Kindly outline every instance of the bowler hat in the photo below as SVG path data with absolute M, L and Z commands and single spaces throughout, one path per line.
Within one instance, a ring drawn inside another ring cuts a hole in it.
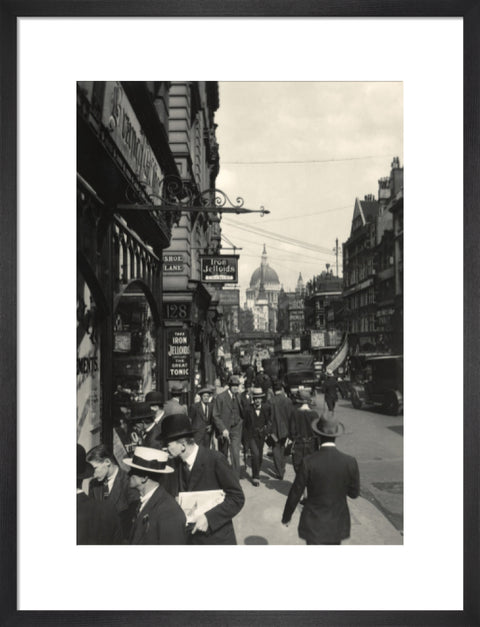
M 77 443 L 77 479 L 84 479 L 92 476 L 94 471 L 93 466 L 86 461 L 86 452 L 83 446 Z
M 155 439 L 160 440 L 166 442 L 172 441 L 184 437 L 191 437 L 195 434 L 190 418 L 184 414 L 171 414 L 166 416 L 161 423 L 161 432 Z
M 138 446 L 134 449 L 133 457 L 123 459 L 124 464 L 137 469 L 145 471 L 149 473 L 170 473 L 175 472 L 173 468 L 167 465 L 168 455 L 165 451 L 149 447 Z
M 149 403 L 150 405 L 154 405 L 163 406 L 164 402 L 163 394 L 160 392 L 155 390 L 151 390 L 153 391 L 148 392 L 145 397 L 145 402 Z
M 323 415 L 319 419 L 315 418 L 311 423 L 312 430 L 316 433 L 325 436 L 335 437 L 341 435 L 345 432 L 345 428 L 343 424 L 333 417 L 327 417 Z
M 254 387 L 252 390 L 252 398 L 261 398 L 265 396 L 264 392 L 263 392 L 262 388 L 258 387 Z
M 155 412 L 152 410 L 149 402 L 139 402 L 133 404 L 131 414 L 127 419 L 134 422 L 137 421 L 144 421 L 153 420 L 155 417 Z
M 234 376 L 231 376 L 228 383 L 229 387 L 234 386 L 239 386 L 240 384 L 240 380 L 238 376 L 232 375 Z

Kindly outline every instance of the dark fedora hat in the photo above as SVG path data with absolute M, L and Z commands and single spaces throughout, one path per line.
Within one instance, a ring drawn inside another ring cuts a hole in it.
M 201 396 L 206 393 L 208 393 L 210 396 L 212 393 L 211 387 L 207 385 L 203 387 L 198 390 L 198 394 Z
M 343 424 L 333 417 L 327 417 L 323 415 L 318 419 L 314 419 L 311 423 L 312 430 L 316 433 L 324 436 L 335 437 L 341 435 L 345 432 L 345 428 Z
M 191 437 L 195 434 L 190 418 L 184 414 L 171 414 L 166 416 L 161 423 L 161 433 L 155 438 L 164 442 L 168 442 L 174 440 L 185 437 Z
M 231 386 L 239 386 L 241 383 L 239 376 L 233 375 L 229 378 L 228 385 Z
M 139 402 L 133 404 L 131 414 L 127 419 L 134 422 L 137 421 L 147 421 L 155 419 L 155 412 L 152 410 L 149 402 Z
M 77 443 L 77 479 L 84 479 L 92 476 L 94 471 L 93 466 L 86 461 L 86 452 L 83 446 Z
M 302 390 L 298 390 L 295 396 L 295 402 L 299 404 L 301 404 L 305 403 L 314 404 L 312 399 L 311 394 L 308 390 L 304 389 L 300 389 Z
M 172 384 L 172 385 L 170 389 L 170 393 L 173 394 L 180 394 L 184 392 L 184 386 L 180 384 L 176 383 Z
M 162 393 L 158 391 L 155 390 L 151 390 L 153 391 L 148 392 L 145 397 L 145 402 L 149 403 L 150 405 L 154 405 L 163 406 L 164 402 L 164 398 Z

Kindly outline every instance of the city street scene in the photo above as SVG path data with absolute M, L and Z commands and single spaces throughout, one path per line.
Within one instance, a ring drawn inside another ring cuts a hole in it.
M 403 87 L 401 82 L 319 82 L 83 81 L 77 83 L 77 544 L 403 545 Z

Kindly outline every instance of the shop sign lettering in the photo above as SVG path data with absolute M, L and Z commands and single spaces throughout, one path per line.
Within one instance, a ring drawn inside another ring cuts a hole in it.
M 190 358 L 191 350 L 189 336 L 189 331 L 182 329 L 177 329 L 173 330 L 169 330 L 167 336 L 168 349 L 167 352 L 167 379 L 180 379 L 189 378 L 190 374 Z
M 184 268 L 184 258 L 182 254 L 164 254 L 163 257 L 163 272 L 168 273 L 183 272 Z
M 201 279 L 203 282 L 220 283 L 237 283 L 238 269 L 238 255 L 233 255 L 229 256 L 223 255 L 219 255 L 215 256 L 205 256 L 201 257 Z

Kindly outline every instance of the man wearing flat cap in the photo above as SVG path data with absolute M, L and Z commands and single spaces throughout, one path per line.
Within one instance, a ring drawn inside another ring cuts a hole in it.
M 350 535 L 350 515 L 346 497 L 354 498 L 358 497 L 360 489 L 359 471 L 356 459 L 338 450 L 335 444 L 336 437 L 344 432 L 344 426 L 329 414 L 329 418 L 322 416 L 312 421 L 312 429 L 320 438 L 320 450 L 304 458 L 298 470 L 287 499 L 282 518 L 282 523 L 288 525 L 306 487 L 307 495 L 300 518 L 298 530 L 299 537 L 304 539 L 307 544 L 339 544 Z
M 203 386 L 198 392 L 200 397 L 200 401 L 192 405 L 190 412 L 190 416 L 195 433 L 194 437 L 197 444 L 200 444 L 207 448 L 211 448 L 211 443 L 213 432 L 213 406 L 211 402 L 212 389 L 208 386 Z
M 228 389 L 218 395 L 215 400 L 213 407 L 213 421 L 219 435 L 219 450 L 227 459 L 230 447 L 231 464 L 236 476 L 240 478 L 240 451 L 242 440 L 242 428 L 245 411 L 244 403 L 239 393 L 240 381 L 238 376 L 234 375 L 229 378 Z
M 176 383 L 173 383 L 170 392 L 170 399 L 165 403 L 164 408 L 164 415 L 179 414 L 183 413 L 183 414 L 187 415 L 188 411 L 186 406 L 181 404 L 180 401 L 182 395 L 184 391 L 184 387 L 180 384 Z
M 138 491 L 140 499 L 138 511 L 134 520 L 128 544 L 137 545 L 181 545 L 186 543 L 186 518 L 183 511 L 175 500 L 160 484 L 160 477 L 164 474 L 174 473 L 173 468 L 167 464 L 168 454 L 161 450 L 148 447 L 137 446 L 132 457 L 123 459 L 124 464 L 130 467 L 129 473 L 130 487 Z
M 232 518 L 240 511 L 243 506 L 245 499 L 240 483 L 223 455 L 217 451 L 200 446 L 195 442 L 193 426 L 189 418 L 183 414 L 169 415 L 162 422 L 162 440 L 165 444 L 177 470 L 178 492 L 224 491 L 224 498 L 209 509 L 192 515 L 188 529 L 187 543 L 197 545 L 228 545 L 237 544 L 232 522 Z

